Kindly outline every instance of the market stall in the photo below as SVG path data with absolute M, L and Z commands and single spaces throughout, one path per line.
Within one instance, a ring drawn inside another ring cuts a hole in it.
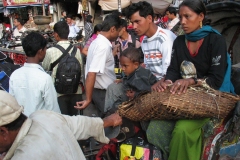
M 155 13 L 158 14 L 163 14 L 168 7 L 172 2 L 172 0 L 148 0 L 147 2 L 151 3 L 153 7 Z M 118 1 L 116 0 L 99 0 L 98 4 L 101 6 L 102 10 L 106 11 L 117 10 L 118 8 Z M 121 0 L 121 8 L 125 8 L 131 4 L 132 3 L 136 3 L 140 1 L 141 0 Z

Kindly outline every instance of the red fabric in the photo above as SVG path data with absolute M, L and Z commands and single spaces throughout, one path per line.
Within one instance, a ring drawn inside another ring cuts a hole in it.
M 101 155 L 108 150 L 110 150 L 113 154 L 114 155 L 118 154 L 117 153 L 117 146 L 115 142 L 111 140 L 109 144 L 106 144 L 101 148 L 96 156 L 96 160 L 102 160 Z
M 11 25 L 9 24 L 4 23 L 3 25 L 7 28 L 7 27 L 11 28 Z
M 144 35 L 143 34 L 140 38 L 140 39 L 141 44 L 144 37 Z
M 168 17 L 166 16 L 165 16 L 162 18 L 163 22 L 167 22 L 168 21 Z
M 128 29 L 133 29 L 133 26 L 132 25 L 128 25 L 127 28 Z

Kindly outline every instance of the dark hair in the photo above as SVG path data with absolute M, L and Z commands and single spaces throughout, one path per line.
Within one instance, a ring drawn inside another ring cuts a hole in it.
M 77 35 L 76 38 L 77 41 L 83 38 L 83 35 Z
M 111 15 L 107 15 L 102 23 L 102 31 L 109 31 L 112 26 L 113 28 L 113 26 L 117 29 L 119 29 L 121 26 L 121 20 L 118 16 L 110 14 Z
M 122 52 L 120 53 L 120 57 L 123 56 L 129 58 L 134 64 L 134 62 L 138 62 L 141 63 L 141 54 L 137 48 L 133 47 L 129 46 L 131 47 L 129 47 Z
M 86 22 L 93 23 L 91 19 L 93 18 L 92 15 L 87 15 L 86 20 Z
M 122 13 L 116 10 L 112 12 L 112 14 L 118 16 L 118 17 L 122 16 Z
M 206 9 L 204 3 L 200 0 L 185 0 L 179 5 L 179 9 L 183 6 L 185 6 L 189 8 L 194 12 L 197 14 L 203 13 L 205 18 L 206 13 Z
M 22 19 L 18 18 L 15 19 L 22 25 L 24 25 L 24 21 Z
M 128 24 L 126 20 L 122 19 L 121 20 L 121 27 L 125 27 L 127 29 Z
M 38 50 L 43 49 L 45 48 L 47 44 L 47 40 L 40 34 L 36 32 L 32 32 L 28 34 L 22 41 L 22 45 L 25 52 L 28 58 L 29 57 L 35 57 L 36 53 L 37 55 Z
M 102 24 L 96 24 L 94 27 L 93 35 L 94 34 L 95 34 L 100 31 L 102 30 Z
M 69 28 L 68 24 L 64 21 L 61 21 L 57 22 L 54 26 L 54 32 L 56 32 L 61 39 L 68 39 L 69 32 Z
M 4 127 L 8 129 L 10 131 L 14 131 L 20 129 L 23 124 L 27 118 L 24 114 L 21 113 L 19 117 L 17 119 L 10 123 L 3 126 L 1 127 Z
M 82 18 L 81 14 L 76 16 L 81 20 L 82 20 Z
M 65 17 L 68 18 L 74 19 L 74 16 L 71 14 L 69 14 Z
M 146 18 L 149 15 L 153 16 L 152 17 L 152 21 L 154 18 L 154 12 L 152 7 L 151 4 L 145 1 L 139 1 L 141 2 L 131 4 L 126 12 L 126 15 L 129 20 L 131 16 L 135 13 L 139 11 L 139 15 L 142 17 Z
M 174 14 L 176 17 L 177 11 L 174 7 L 168 7 L 166 11 L 167 11 L 171 14 Z
M 61 11 L 61 15 L 63 15 L 64 12 L 67 12 L 65 11 Z

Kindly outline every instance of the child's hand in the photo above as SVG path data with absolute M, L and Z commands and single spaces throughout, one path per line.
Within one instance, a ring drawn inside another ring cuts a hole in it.
M 113 82 L 117 84 L 122 83 L 122 79 L 117 79 Z
M 141 63 L 140 66 L 144 68 L 146 68 L 146 65 L 143 63 Z
M 120 44 L 116 44 L 113 48 L 113 52 L 112 50 L 113 56 L 117 55 L 117 54 L 119 51 Z
M 135 96 L 135 91 L 131 90 L 127 90 L 129 91 L 126 91 L 126 96 L 130 99 L 128 100 L 132 100 Z

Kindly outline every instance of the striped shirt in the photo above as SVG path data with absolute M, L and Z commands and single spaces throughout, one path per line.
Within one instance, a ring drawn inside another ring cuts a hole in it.
M 151 37 L 149 38 L 145 36 L 144 38 L 141 46 L 144 54 L 144 64 L 146 65 L 146 69 L 149 69 L 157 78 L 159 80 L 165 76 L 167 69 L 170 64 L 171 58 L 171 54 L 173 42 L 175 40 L 176 36 L 175 34 L 168 30 L 158 27 L 158 29 L 155 34 Z

